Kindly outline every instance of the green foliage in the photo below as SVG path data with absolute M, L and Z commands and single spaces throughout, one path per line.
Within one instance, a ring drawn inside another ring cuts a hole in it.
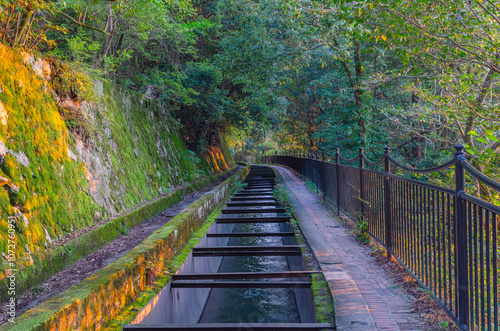
M 246 187 L 247 187 L 247 183 L 243 182 L 237 182 L 235 183 L 234 183 L 232 188 L 231 189 L 231 194 L 235 194 L 237 193 Z
M 290 203 L 289 192 L 282 184 L 277 184 L 274 188 L 272 193 L 274 198 L 275 199 L 282 204 L 288 207 Z
M 356 222 L 356 228 L 355 232 L 356 238 L 360 241 L 365 244 L 369 244 L 371 239 L 371 238 L 368 232 L 368 222 L 365 218 L 360 215 L 358 215 Z
M 307 188 L 311 191 L 315 193 L 319 193 L 319 191 L 315 184 L 310 180 L 308 179 L 307 178 L 305 184 Z
M 80 62 L 78 63 L 86 62 L 92 59 L 97 53 L 100 48 L 100 44 L 96 41 L 91 40 L 88 36 L 82 35 L 76 35 L 67 39 L 68 53 L 68 57 L 71 61 Z

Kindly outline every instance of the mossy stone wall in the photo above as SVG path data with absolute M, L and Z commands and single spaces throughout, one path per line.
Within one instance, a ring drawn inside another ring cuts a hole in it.
M 4 278 L 6 270 L 10 268 L 7 258 L 8 217 L 15 218 L 16 268 L 21 269 L 33 264 L 35 258 L 42 256 L 70 233 L 95 225 L 113 216 L 118 216 L 147 201 L 170 192 L 176 187 L 212 173 L 232 166 L 232 159 L 224 153 L 224 148 L 216 147 L 205 155 L 197 155 L 186 149 L 179 134 L 178 124 L 157 101 L 146 99 L 141 95 L 102 80 L 94 82 L 95 101 L 89 102 L 61 98 L 53 92 L 51 82 L 51 67 L 48 63 L 29 55 L 20 53 L 0 44 L 0 150 L 0 247 L 0 280 Z

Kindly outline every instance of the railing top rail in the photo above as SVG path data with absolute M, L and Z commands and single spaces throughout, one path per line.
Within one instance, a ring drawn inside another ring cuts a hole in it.
M 385 156 L 382 156 L 378 161 L 372 162 L 363 154 L 362 155 L 361 153 L 362 157 L 368 166 L 373 166 L 371 167 L 377 166 L 383 163 L 385 158 Z
M 364 154 L 362 148 L 358 155 L 351 159 L 346 158 L 341 155 L 336 148 L 335 156 L 340 160 L 349 163 L 353 163 L 360 159 L 364 161 L 368 166 L 373 167 L 383 164 L 384 161 L 387 157 L 390 163 L 403 170 L 413 173 L 423 174 L 437 172 L 453 167 L 457 162 L 473 177 L 496 191 L 500 192 L 500 183 L 482 173 L 471 165 L 463 155 L 459 155 L 455 158 L 443 164 L 433 167 L 420 169 L 401 164 L 388 153 L 388 148 L 386 148 L 386 153 L 378 160 L 374 162 L 370 161 Z M 457 144 L 457 148 L 459 147 L 463 150 L 463 146 Z M 286 156 L 286 153 L 279 153 L 279 155 Z M 303 156 L 308 158 L 308 154 Z M 299 152 L 298 157 L 301 157 Z
M 464 156 L 457 161 L 469 172 L 469 174 L 483 183 L 494 189 L 498 191 L 500 191 L 500 183 L 499 183 L 480 172 L 476 169 L 469 163 L 467 161 Z
M 455 164 L 455 160 L 452 160 L 445 163 L 444 164 L 429 168 L 420 169 L 407 166 L 401 164 L 394 159 L 390 156 L 389 157 L 389 161 L 390 159 L 391 163 L 404 170 L 409 171 L 415 173 L 430 173 L 439 171 L 444 170 L 451 167 Z
M 469 194 L 462 191 L 459 195 L 462 198 L 468 201 L 478 205 L 495 213 L 499 215 L 500 215 L 500 206 L 498 206 L 494 204 L 473 196 Z
M 358 155 L 355 157 L 351 159 L 346 158 L 340 155 L 340 153 L 338 153 L 339 159 L 345 162 L 353 163 L 354 162 L 359 159 L 359 155 Z

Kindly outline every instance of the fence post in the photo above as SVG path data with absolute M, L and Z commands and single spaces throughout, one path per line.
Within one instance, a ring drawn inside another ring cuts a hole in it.
M 360 146 L 359 151 L 359 180 L 360 200 L 360 213 L 361 219 L 364 219 L 365 215 L 365 208 L 364 187 L 364 160 L 363 155 L 364 157 L 364 148 Z
M 319 176 L 318 172 L 319 168 L 319 162 L 314 162 L 314 174 L 313 172 L 314 178 L 314 183 L 318 191 L 318 195 L 320 193 L 319 186 Z M 313 155 L 315 160 L 319 160 L 318 156 L 319 156 L 317 148 L 314 152 L 313 150 Z
M 337 214 L 340 215 L 340 187 L 339 182 L 340 184 L 339 177 L 339 165 L 340 159 L 339 148 L 337 148 L 335 149 L 335 153 L 336 173 L 336 185 L 337 205 Z
M 389 176 L 390 172 L 390 147 L 384 147 L 385 151 L 384 155 L 385 159 L 385 165 L 384 188 L 384 198 L 385 206 L 384 210 L 385 222 L 385 242 L 387 250 L 387 259 L 391 261 L 392 255 L 391 251 L 392 249 L 392 224 L 391 201 L 391 195 L 390 180 Z
M 465 147 L 462 145 L 456 145 L 455 162 L 455 206 L 456 210 L 455 215 L 455 244 L 456 250 L 455 255 L 456 271 L 458 287 L 458 318 L 461 330 L 468 330 L 469 301 L 468 270 L 467 241 L 467 225 L 466 202 L 461 196 L 465 191 L 465 171 L 460 162 L 465 159 L 464 151 Z

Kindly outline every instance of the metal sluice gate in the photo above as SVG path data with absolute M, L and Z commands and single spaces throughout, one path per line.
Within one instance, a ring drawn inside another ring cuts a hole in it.
M 245 180 L 247 186 L 232 197 L 214 223 L 193 250 L 167 286 L 145 306 L 131 324 L 124 326 L 123 330 L 333 330 L 334 325 L 326 323 L 317 323 L 311 284 L 311 275 L 320 271 L 307 271 L 300 247 L 297 243 L 292 225 L 285 209 L 272 195 L 276 181 L 275 174 L 270 167 L 252 166 Z

